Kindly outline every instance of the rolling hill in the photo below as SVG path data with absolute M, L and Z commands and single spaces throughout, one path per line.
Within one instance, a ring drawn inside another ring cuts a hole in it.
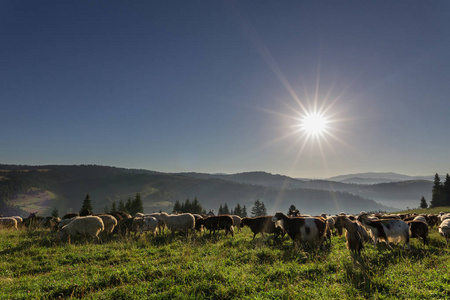
M 226 203 L 230 208 L 234 208 L 236 204 L 245 205 L 250 211 L 254 201 L 258 199 L 264 202 L 269 213 L 279 210 L 285 211 L 292 203 L 304 213 L 316 214 L 323 213 L 337 213 L 343 211 L 354 213 L 364 210 L 372 211 L 385 210 L 396 210 L 391 206 L 383 205 L 361 196 L 344 191 L 319 189 L 301 185 L 294 179 L 273 174 L 277 178 L 292 183 L 286 186 L 274 186 L 246 182 L 237 182 L 236 178 L 248 176 L 237 174 L 233 181 L 219 177 L 227 175 L 195 176 L 187 176 L 190 174 L 171 174 L 142 170 L 134 170 L 110 167 L 90 165 L 72 166 L 16 166 L 0 165 L 3 178 L 0 182 L 0 199 L 9 206 L 21 209 L 23 214 L 32 210 L 37 210 L 43 214 L 49 214 L 54 207 L 59 210 L 60 214 L 71 211 L 78 211 L 86 194 L 90 194 L 95 211 L 99 212 L 111 206 L 112 202 L 133 197 L 137 193 L 141 194 L 145 212 L 161 211 L 171 211 L 176 200 L 183 201 L 188 198 L 197 198 L 206 210 L 213 209 L 217 211 L 218 207 Z M 33 197 L 24 197 L 37 188 L 53 197 L 41 202 L 32 201 Z M 23 198 L 30 199 L 30 203 L 24 202 Z M 42 207 L 36 207 L 36 203 L 42 203 Z
M 433 184 L 433 180 L 414 179 L 410 176 L 391 173 L 391 179 L 396 178 L 404 178 L 408 180 L 404 181 L 395 181 L 386 183 L 370 184 L 358 184 L 327 180 L 316 180 L 296 179 L 282 175 L 276 175 L 263 172 L 246 172 L 232 175 L 221 174 L 189 173 L 182 173 L 183 175 L 197 178 L 210 179 L 212 178 L 247 184 L 256 185 L 280 189 L 310 189 L 327 191 L 332 192 L 342 192 L 357 195 L 364 198 L 371 199 L 386 206 L 401 208 L 403 209 L 415 207 L 419 205 L 421 197 L 424 196 L 428 201 L 431 200 L 431 193 Z M 373 175 L 372 178 L 377 178 L 381 173 L 368 173 Z M 346 176 L 341 176 L 342 181 L 346 179 Z M 353 175 L 349 175 L 349 179 Z

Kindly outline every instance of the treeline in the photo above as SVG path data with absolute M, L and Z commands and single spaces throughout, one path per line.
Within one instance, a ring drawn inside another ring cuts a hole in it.
M 444 183 L 442 183 L 438 174 L 439 173 L 436 173 L 434 178 L 434 182 L 432 190 L 432 199 L 430 203 L 430 207 L 449 206 L 450 206 L 450 177 L 448 173 L 446 175 Z
M 206 212 L 197 198 L 196 196 L 192 202 L 188 197 L 183 203 L 178 200 L 175 202 L 173 210 L 174 212 L 181 213 L 206 214 Z M 235 208 L 230 210 L 226 202 L 223 206 L 221 203 L 217 213 L 219 215 L 229 214 L 232 215 L 237 215 L 243 218 L 248 217 L 247 208 L 244 204 L 242 207 L 239 203 L 235 206 Z M 267 211 L 264 203 L 258 199 L 255 201 L 253 206 L 251 210 L 251 217 L 263 216 L 267 215 Z

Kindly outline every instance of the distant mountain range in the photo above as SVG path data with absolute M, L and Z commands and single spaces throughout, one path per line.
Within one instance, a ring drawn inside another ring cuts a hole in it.
M 433 181 L 435 176 L 410 176 L 391 172 L 383 173 L 379 173 L 370 172 L 366 173 L 362 173 L 343 175 L 333 177 L 326 179 L 330 181 L 335 181 L 347 183 L 366 184 L 371 184 L 384 183 L 404 181 L 419 180 L 424 180 Z
M 303 213 L 315 214 L 324 213 L 338 213 L 342 211 L 353 213 L 361 211 L 393 211 L 408 207 L 418 207 L 422 195 L 429 201 L 431 196 L 432 181 L 422 180 L 413 180 L 375 184 L 357 184 L 326 180 L 301 180 L 282 175 L 276 175 L 263 172 L 250 172 L 235 174 L 178 173 L 172 174 L 154 171 L 127 169 L 103 166 L 88 165 L 76 166 L 28 166 L 0 165 L 0 214 L 11 208 L 18 210 L 23 214 L 33 211 L 38 211 L 42 214 L 49 214 L 55 207 L 61 212 L 78 211 L 86 194 L 90 194 L 95 212 L 110 208 L 113 202 L 125 201 L 139 192 L 143 200 L 145 212 L 171 211 L 176 200 L 182 201 L 196 197 L 206 210 L 212 209 L 217 211 L 220 205 L 227 204 L 231 210 L 238 204 L 247 206 L 247 212 L 251 211 L 254 201 L 258 199 L 264 202 L 269 213 L 277 211 L 286 211 L 292 203 Z

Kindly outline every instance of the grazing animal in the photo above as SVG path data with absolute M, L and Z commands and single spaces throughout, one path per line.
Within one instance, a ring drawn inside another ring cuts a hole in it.
M 391 249 L 390 242 L 399 242 L 401 241 L 410 249 L 409 241 L 410 237 L 408 224 L 402 220 L 398 219 L 387 219 L 375 220 L 373 221 L 369 219 L 364 215 L 360 215 L 358 219 L 362 224 L 370 233 L 372 237 L 374 245 L 374 248 L 376 248 L 376 244 L 378 240 L 382 240 L 386 242 L 387 246 Z
M 41 220 L 39 225 L 42 227 L 51 229 L 52 231 L 56 231 L 58 228 L 58 223 L 59 223 L 61 219 L 57 217 L 49 216 L 47 217 L 46 217 Z
M 105 235 L 111 235 L 118 223 L 117 219 L 113 216 L 106 214 L 102 214 L 97 216 L 102 219 L 102 220 L 104 224 L 104 229 L 102 233 Z
M 278 212 L 273 216 L 272 221 L 275 222 L 280 221 L 280 225 L 286 232 L 290 237 L 293 240 L 294 244 L 298 243 L 298 244 L 302 243 L 307 244 L 313 247 L 321 246 L 326 236 L 328 226 L 326 220 L 321 217 L 287 217 L 283 212 Z
M 118 224 L 113 231 L 114 234 L 125 235 L 129 233 L 133 230 L 133 224 L 134 218 L 124 218 L 119 221 Z
M 446 219 L 438 226 L 438 230 L 441 235 L 445 238 L 447 246 L 450 238 L 450 219 Z
M 144 222 L 144 231 L 148 231 L 154 235 L 152 236 L 156 236 L 158 230 L 158 226 L 159 220 L 154 217 L 148 216 L 147 218 L 147 216 L 143 218 Z
M 79 235 L 86 236 L 90 236 L 100 242 L 98 235 L 104 230 L 104 226 L 103 222 L 101 218 L 97 216 L 88 216 L 80 217 L 82 216 L 74 218 L 69 224 L 62 227 L 57 233 L 57 237 L 61 239 L 67 236 L 75 236 Z
M 71 218 L 61 219 L 58 223 L 57 228 L 58 230 L 62 228 L 64 226 L 70 223 L 73 219 L 77 218 L 78 217 L 75 217 Z
M 427 221 L 425 217 L 421 215 L 417 216 L 412 220 L 418 221 L 421 221 L 428 225 Z
M 284 236 L 284 230 L 280 227 L 275 224 L 272 220 L 272 216 L 259 216 L 261 217 L 256 217 L 252 218 L 248 217 L 245 217 L 241 220 L 240 227 L 248 226 L 254 234 L 253 239 L 255 239 L 256 235 L 260 232 L 264 239 L 264 233 L 271 233 L 275 234 L 274 240 L 275 239 L 280 235 L 280 234 Z
M 17 230 L 17 220 L 13 217 L 0 217 L 0 229 L 7 228 L 11 228 Z
M 236 227 L 240 233 L 241 229 L 240 225 L 242 218 L 240 216 L 236 215 L 231 215 L 232 219 L 233 218 L 234 223 L 234 227 Z
M 423 242 L 424 245 L 429 243 L 428 242 L 428 224 L 425 222 L 418 220 L 413 220 L 405 222 L 409 225 L 410 231 L 410 238 L 422 238 Z
M 67 213 L 69 214 L 65 214 L 62 218 L 63 219 L 71 219 L 80 215 L 77 213 Z
M 161 221 L 160 218 L 161 213 L 152 213 L 150 214 L 145 214 L 144 217 L 153 217 L 157 219 L 158 221 L 158 230 L 159 234 L 163 234 L 166 226 L 165 226 L 164 222 Z
M 233 237 L 234 235 L 234 227 L 233 229 L 234 222 L 233 218 L 229 215 L 220 215 L 218 216 L 211 216 L 201 219 L 197 220 L 199 224 L 204 226 L 205 229 L 209 230 L 210 234 L 212 233 L 215 234 L 215 232 L 220 230 L 224 228 L 226 236 L 229 232 Z
M 167 213 L 163 212 L 162 212 L 159 219 L 163 222 L 172 233 L 179 231 L 185 232 L 187 235 L 190 231 L 192 232 L 195 228 L 195 219 L 193 215 L 189 213 L 187 213 L 176 215 L 168 215 Z
M 17 223 L 17 227 L 20 228 L 23 222 L 23 219 L 19 216 L 12 216 L 12 218 L 16 219 Z
M 345 216 L 338 216 L 336 221 L 336 225 L 338 225 L 342 228 L 346 228 L 346 232 L 345 236 L 347 241 L 346 245 L 350 252 L 360 255 L 361 251 L 364 247 L 364 240 L 367 235 L 366 231 L 358 221 L 353 221 L 349 219 Z

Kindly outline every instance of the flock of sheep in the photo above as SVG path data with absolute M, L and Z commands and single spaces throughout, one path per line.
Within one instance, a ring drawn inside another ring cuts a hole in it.
M 88 236 L 100 242 L 100 237 L 106 237 L 113 234 L 125 234 L 150 232 L 153 236 L 163 234 L 166 228 L 173 233 L 180 232 L 187 234 L 209 230 L 210 235 L 220 230 L 225 230 L 225 235 L 229 233 L 234 236 L 235 228 L 240 231 L 241 227 L 248 226 L 253 233 L 253 240 L 259 232 L 264 236 L 265 233 L 274 234 L 274 241 L 280 235 L 288 235 L 293 241 L 295 245 L 314 248 L 321 247 L 325 241 L 330 241 L 333 230 L 340 236 L 345 232 L 347 247 L 353 253 L 360 254 L 366 242 L 373 242 L 375 248 L 379 240 L 384 241 L 390 249 L 390 243 L 396 243 L 403 242 L 408 249 L 410 238 L 421 238 L 424 244 L 428 244 L 428 230 L 437 226 L 439 233 L 445 238 L 447 245 L 450 238 L 450 213 L 411 215 L 384 215 L 380 214 L 370 215 L 362 212 L 357 216 L 342 214 L 333 216 L 321 215 L 322 216 L 293 215 L 289 216 L 279 212 L 272 216 L 264 216 L 252 218 L 241 218 L 235 215 L 200 215 L 187 213 L 179 214 L 156 213 L 150 214 L 139 213 L 133 217 L 127 213 L 121 212 L 106 214 L 92 214 L 88 212 L 82 215 L 74 214 L 67 214 L 61 219 L 53 217 L 40 217 L 32 213 L 25 220 L 18 216 L 10 217 L 0 217 L 0 229 L 5 228 L 17 229 L 21 227 L 31 228 L 42 227 L 48 227 L 56 231 L 56 236 L 61 239 L 77 236 Z

